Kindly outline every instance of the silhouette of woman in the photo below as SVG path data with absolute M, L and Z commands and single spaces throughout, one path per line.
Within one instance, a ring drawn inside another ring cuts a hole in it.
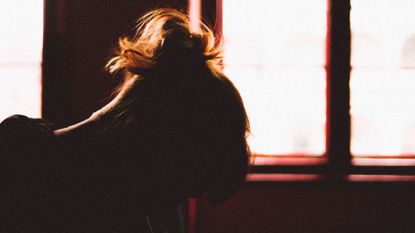
M 139 20 L 133 36 L 120 38 L 117 54 L 107 63 L 109 72 L 121 74 L 123 81 L 111 102 L 91 115 L 88 119 L 66 128 L 53 130 L 45 120 L 16 115 L 9 117 L 0 124 L 0 232 L 147 232 L 181 232 L 162 220 L 165 214 L 190 198 L 206 194 L 212 205 L 221 204 L 235 194 L 244 181 L 247 173 L 250 153 L 245 139 L 250 127 L 240 95 L 230 80 L 223 75 L 218 67 L 220 60 L 220 47 L 216 45 L 213 33 L 204 23 L 199 31 L 192 31 L 188 17 L 179 11 L 171 9 L 157 9 L 146 14 Z

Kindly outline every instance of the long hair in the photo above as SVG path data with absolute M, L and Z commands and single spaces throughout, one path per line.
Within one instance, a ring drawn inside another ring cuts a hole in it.
M 139 19 L 133 36 L 120 38 L 115 56 L 109 60 L 106 67 L 110 73 L 123 73 L 124 82 L 118 92 L 122 97 L 119 103 L 104 116 L 109 121 L 108 134 L 113 138 L 117 138 L 124 147 L 124 152 L 137 154 L 156 167 L 163 164 L 163 180 L 184 197 L 197 196 L 207 193 L 211 203 L 215 205 L 223 202 L 235 194 L 246 178 L 250 155 L 246 139 L 249 132 L 249 121 L 241 97 L 232 82 L 222 74 L 219 67 L 221 60 L 221 43 L 217 43 L 211 29 L 202 23 L 199 31 L 192 31 L 188 16 L 179 11 L 171 9 L 158 9 L 149 12 Z

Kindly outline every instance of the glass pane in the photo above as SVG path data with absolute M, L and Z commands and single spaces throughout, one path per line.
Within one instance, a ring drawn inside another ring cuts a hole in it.
M 353 69 L 351 73 L 351 98 L 352 132 L 351 150 L 353 155 L 392 155 L 415 154 L 415 18 L 413 14 L 415 10 L 415 2 L 411 0 L 401 0 L 397 1 L 391 0 L 352 0 L 351 22 L 352 32 L 352 63 Z
M 40 117 L 41 106 L 41 61 L 43 30 L 43 0 L 20 0 L 16 1 L 3 1 L 0 8 L 0 26 L 1 30 L 0 45 L 0 121 L 12 114 L 24 114 L 33 117 Z
M 40 66 L 34 66 L 30 65 L 24 66 L 0 66 L 0 121 L 12 114 L 22 114 L 34 117 L 40 117 L 41 101 L 41 79 L 40 81 L 41 73 Z
M 293 1 L 277 0 L 272 1 L 264 0 L 249 1 L 229 0 L 223 0 L 223 30 L 225 42 L 224 60 L 226 73 L 239 89 L 246 106 L 251 122 L 252 134 L 249 141 L 252 150 L 259 154 L 278 155 L 301 154 L 320 155 L 324 153 L 325 147 L 325 91 L 326 87 L 324 66 L 325 62 L 326 10 L 326 0 L 311 1 L 305 0 L 297 0 Z
M 0 45 L 0 63 L 39 63 L 41 59 L 43 27 L 43 0 L 18 0 L 14 1 L 8 0 L 10 1 L 2 1 L 0 9 L 0 26 L 1 30 Z

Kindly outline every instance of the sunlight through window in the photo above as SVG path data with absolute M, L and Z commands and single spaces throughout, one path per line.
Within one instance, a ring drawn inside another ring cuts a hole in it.
M 351 150 L 353 155 L 396 155 L 415 154 L 415 19 L 414 15 L 415 9 L 415 2 L 411 0 L 352 0 L 351 22 L 352 36 L 352 61 L 351 84 L 352 143 Z
M 252 150 L 257 154 L 272 155 L 283 155 L 298 154 L 321 155 L 325 150 L 326 83 L 325 64 L 325 49 L 327 0 L 310 1 L 306 0 L 287 1 L 283 0 L 259 0 L 253 1 L 223 0 L 223 31 L 225 42 L 224 64 L 226 73 L 239 89 L 247 109 L 250 118 L 252 131 L 249 141 Z
M 33 117 L 40 117 L 41 113 L 41 62 L 43 26 L 43 0 L 21 0 L 19 1 L 3 1 L 0 10 L 0 27 L 2 31 L 0 41 L 0 121 L 12 114 L 24 114 Z

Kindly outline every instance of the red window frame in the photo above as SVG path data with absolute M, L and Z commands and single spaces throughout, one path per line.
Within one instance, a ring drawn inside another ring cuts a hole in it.
M 273 156 L 256 155 L 254 164 L 251 168 L 251 174 L 247 179 L 259 181 L 263 180 L 303 180 L 336 179 L 340 178 L 348 180 L 357 181 L 367 178 L 379 181 L 396 180 L 415 180 L 415 155 L 389 156 L 352 156 L 350 149 L 351 130 L 350 101 L 351 40 L 350 17 L 350 0 L 327 0 L 328 7 L 327 16 L 326 61 L 327 104 L 326 119 L 326 152 L 324 156 L 315 157 L 299 154 L 295 155 Z M 204 1 L 200 0 L 189 0 L 189 13 L 194 9 L 195 5 L 199 4 L 198 8 L 202 13 L 202 17 L 208 24 L 212 25 L 219 38 L 222 34 L 222 2 L 227 0 Z

